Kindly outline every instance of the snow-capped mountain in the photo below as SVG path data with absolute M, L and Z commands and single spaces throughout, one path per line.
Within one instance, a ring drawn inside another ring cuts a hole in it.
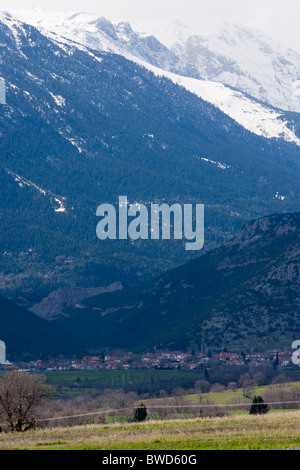
M 164 45 L 153 36 L 135 32 L 128 23 L 114 24 L 108 20 L 89 13 L 53 13 L 34 9 L 15 11 L 18 17 L 39 29 L 51 39 L 60 44 L 67 42 L 79 47 L 84 47 L 98 51 L 119 54 L 149 69 L 157 76 L 164 76 L 217 107 L 248 130 L 258 135 L 270 138 L 282 138 L 288 142 L 293 142 L 300 146 L 300 140 L 293 131 L 293 122 L 288 123 L 283 112 L 274 110 L 264 103 L 259 103 L 243 93 L 218 82 L 224 82 L 261 100 L 276 105 L 276 101 L 284 107 L 279 99 L 269 99 L 268 94 L 274 92 L 270 70 L 270 48 L 262 38 L 254 40 L 254 36 L 240 29 L 224 30 L 223 36 L 215 36 L 205 42 L 216 50 L 223 44 L 223 53 L 233 57 L 230 60 L 220 53 L 216 56 L 209 55 L 203 48 L 198 50 L 196 55 L 186 53 L 191 44 L 201 40 L 196 36 L 189 37 L 188 28 L 178 21 L 165 28 L 154 28 Z M 296 68 L 293 64 L 294 75 L 287 70 L 286 75 L 290 74 L 292 83 L 296 83 Z M 284 88 L 276 93 L 282 95 L 286 105 L 288 91 Z M 300 57 L 290 51 L 296 65 L 298 59 L 300 71 Z M 258 56 L 259 61 L 265 63 L 265 68 L 256 62 Z M 277 65 L 281 59 L 274 62 L 274 71 Z M 243 53 L 243 47 L 247 48 L 247 54 Z M 251 68 L 249 73 L 241 70 Z M 254 48 L 260 48 L 260 55 Z M 255 70 L 261 75 L 256 77 Z M 231 73 L 228 73 L 229 61 Z M 293 109 L 293 104 L 287 108 Z M 184 45 L 188 48 L 184 52 Z M 298 97 L 295 90 L 294 97 Z M 250 71 L 253 76 L 250 80 Z
M 188 26 L 179 20 L 173 20 L 167 24 L 161 23 L 149 23 L 138 25 L 143 29 L 150 31 L 184 63 L 194 67 L 201 77 L 207 80 L 217 81 L 234 87 L 264 102 L 281 109 L 300 112 L 300 55 L 295 51 L 276 42 L 259 31 L 211 17 L 199 17 L 193 24 Z
M 117 243 L 99 244 L 96 238 L 96 208 L 103 202 L 115 203 L 121 194 L 126 194 L 131 202 L 204 203 L 206 207 L 206 248 L 214 246 L 234 235 L 244 221 L 266 214 L 299 210 L 299 140 L 300 116 L 296 113 L 285 113 L 266 106 L 225 85 L 184 76 L 154 65 L 148 59 L 117 48 L 113 53 L 103 47 L 100 39 L 98 46 L 89 46 L 90 36 L 80 42 L 61 33 L 23 23 L 12 15 L 2 14 L 0 18 L 0 75 L 6 80 L 7 104 L 0 106 L 0 212 L 3 230 L 0 239 L 0 290 L 13 293 L 19 289 L 40 288 L 43 293 L 68 285 L 99 287 L 115 282 L 138 282 L 186 260 L 185 249 L 173 240 L 165 244 Z M 257 129 L 248 128 L 252 118 L 252 126 L 260 124 Z M 120 42 L 124 48 L 124 37 Z
M 192 66 L 185 66 L 178 57 L 152 35 L 146 35 L 134 31 L 128 22 L 122 22 L 114 25 L 110 20 L 90 13 L 80 12 L 71 13 L 55 12 L 37 9 L 11 10 L 13 16 L 37 28 L 46 35 L 53 40 L 62 43 L 69 40 L 79 47 L 84 46 L 96 51 L 119 54 L 129 58 L 137 58 L 151 64 L 172 72 L 195 77 L 199 76 Z

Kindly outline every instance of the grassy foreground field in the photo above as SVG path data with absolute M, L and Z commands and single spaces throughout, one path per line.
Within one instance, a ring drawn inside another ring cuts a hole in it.
M 60 450 L 69 450 L 73 449 L 84 450 L 204 450 L 250 450 L 293 449 L 300 448 L 300 411 L 295 412 L 277 413 L 260 416 L 233 416 L 222 418 L 166 421 L 151 421 L 140 424 L 132 424 L 92 425 L 68 428 L 60 428 L 34 431 L 23 434 L 0 434 L 0 449 Z

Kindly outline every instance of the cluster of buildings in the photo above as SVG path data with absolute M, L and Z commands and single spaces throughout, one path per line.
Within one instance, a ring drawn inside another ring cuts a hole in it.
M 123 354 L 103 354 L 100 356 L 87 356 L 81 359 L 53 359 L 45 361 L 41 360 L 31 362 L 25 367 L 32 370 L 127 370 L 131 369 L 138 370 L 148 370 L 163 369 L 184 370 L 188 371 L 221 365 L 228 365 L 234 367 L 242 366 L 249 364 L 253 365 L 272 364 L 276 361 L 278 366 L 285 367 L 291 363 L 292 352 L 283 352 L 271 351 L 266 353 L 240 354 L 227 352 L 223 352 L 218 354 L 190 353 L 185 353 L 178 351 L 166 352 L 146 353 L 137 355 L 130 352 Z
M 240 354 L 229 352 L 223 352 L 216 354 L 209 352 L 205 354 L 201 352 L 186 353 L 179 351 L 159 351 L 161 352 L 151 353 L 136 354 L 129 352 L 122 354 L 105 354 L 103 353 L 99 356 L 87 356 L 81 359 L 56 359 L 32 361 L 21 366 L 31 370 L 126 370 L 130 369 L 141 370 L 162 369 L 187 370 L 187 371 L 220 365 L 239 366 L 249 365 L 258 366 L 264 364 L 272 364 L 276 363 L 277 366 L 285 367 L 291 364 L 293 351 L 281 352 L 275 351 Z M 6 346 L 4 342 L 0 340 L 0 367 L 5 367 L 12 364 L 6 360 Z

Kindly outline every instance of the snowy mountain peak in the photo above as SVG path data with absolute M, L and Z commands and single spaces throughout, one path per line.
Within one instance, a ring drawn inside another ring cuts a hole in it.
M 272 108 L 265 103 L 280 103 L 279 108 L 283 109 L 300 108 L 300 57 L 296 53 L 268 40 L 260 33 L 226 22 L 221 25 L 216 21 L 210 29 L 209 24 L 197 24 L 197 28 L 201 27 L 202 32 L 209 31 L 209 36 L 200 36 L 193 33 L 198 29 L 190 28 L 177 19 L 155 36 L 135 31 L 128 22 L 114 24 L 108 19 L 88 13 L 77 12 L 67 13 L 54 13 L 38 10 L 21 10 L 16 12 L 19 18 L 39 29 L 42 33 L 57 44 L 81 48 L 90 54 L 92 50 L 120 55 L 152 71 L 155 75 L 168 78 L 176 84 L 185 88 L 204 100 L 210 102 L 245 128 L 255 134 L 269 138 L 281 139 L 300 145 L 300 140 L 293 130 L 293 122 L 285 118 L 284 112 Z M 3 12 L 5 22 L 10 21 L 13 34 L 18 42 L 14 19 Z M 251 96 L 257 97 L 262 103 L 252 100 Z M 171 46 L 171 51 L 160 40 Z M 18 28 L 22 29 L 22 25 L 19 21 Z
M 6 11 L 0 11 L 0 22 L 5 25 L 9 27 L 10 27 L 14 26 L 12 25 L 19 26 L 22 24 L 22 21 L 13 16 L 12 14 Z
M 193 66 L 201 77 L 229 85 L 273 106 L 281 109 L 300 112 L 300 106 L 300 54 L 276 42 L 259 31 L 216 18 L 210 17 L 197 18 L 193 24 L 186 25 L 181 20 L 174 20 L 165 25 L 161 23 L 153 24 L 140 24 L 141 29 L 154 32 L 155 36 L 186 64 Z
M 63 13 L 32 9 L 30 10 L 11 10 L 11 12 L 23 21 L 37 27 L 45 32 L 53 32 L 57 35 L 97 50 L 120 54 L 131 59 L 137 58 L 167 71 L 194 78 L 201 78 L 226 84 L 252 96 L 270 105 L 284 110 L 300 112 L 300 54 L 276 42 L 259 31 L 217 17 L 205 16 L 195 18 L 193 22 L 186 24 L 181 20 L 175 19 L 168 22 L 134 22 L 134 30 L 128 22 L 113 23 L 109 20 L 90 13 L 80 12 Z
M 70 41 L 88 48 L 104 52 L 122 55 L 129 59 L 137 58 L 145 61 L 155 66 L 161 67 L 169 71 L 191 76 L 198 76 L 192 67 L 182 65 L 178 57 L 156 39 L 152 36 L 145 35 L 134 31 L 128 22 L 113 23 L 108 19 L 89 13 L 78 12 L 66 13 L 33 9 L 31 10 L 10 10 L 14 15 L 23 21 L 37 28 L 44 34 L 52 39 L 57 38 L 61 43 Z

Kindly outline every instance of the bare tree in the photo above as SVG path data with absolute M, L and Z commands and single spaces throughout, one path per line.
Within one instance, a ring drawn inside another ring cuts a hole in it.
M 253 388 L 255 388 L 257 384 L 256 384 L 255 380 L 251 379 L 250 375 L 247 373 L 242 375 L 241 374 L 239 381 L 240 386 L 243 388 L 243 394 L 245 398 L 252 398 L 252 394 Z
M 229 390 L 236 391 L 238 389 L 238 385 L 237 382 L 229 382 L 227 388 Z
M 257 372 L 253 377 L 254 381 L 256 382 L 257 386 L 261 386 L 265 384 L 266 382 L 266 376 L 261 372 Z
M 199 380 L 195 382 L 195 389 L 196 393 L 200 393 L 205 394 L 203 393 L 208 393 L 210 389 L 210 384 L 208 381 L 204 380 Z
M 210 390 L 211 393 L 220 393 L 225 391 L 226 390 L 225 386 L 221 385 L 223 384 L 217 383 L 215 383 L 211 385 Z
M 53 395 L 53 391 L 46 383 L 46 377 L 42 375 L 32 374 L 16 370 L 12 370 L 2 374 L 0 381 L 0 415 L 4 416 L 9 427 L 10 431 L 24 432 L 35 428 L 37 419 L 37 408 L 43 398 Z

